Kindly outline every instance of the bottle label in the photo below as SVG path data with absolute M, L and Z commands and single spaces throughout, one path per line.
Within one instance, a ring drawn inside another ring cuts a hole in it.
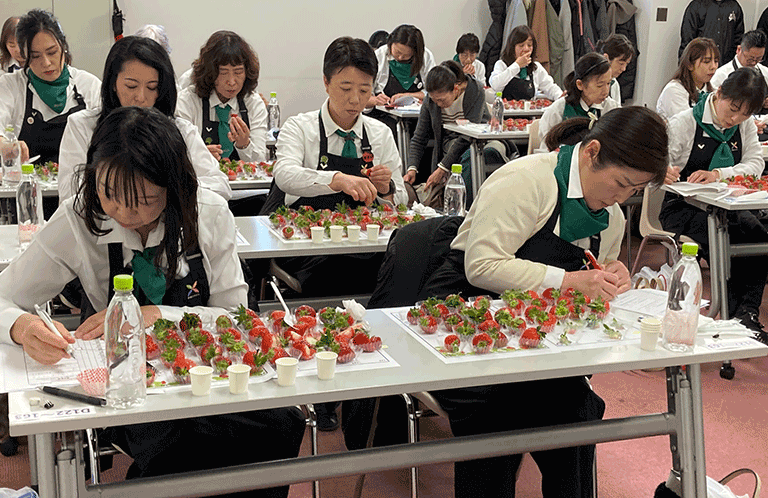
M 39 224 L 34 224 L 29 221 L 18 224 L 18 236 L 20 242 L 30 242 L 35 234 L 40 228 Z

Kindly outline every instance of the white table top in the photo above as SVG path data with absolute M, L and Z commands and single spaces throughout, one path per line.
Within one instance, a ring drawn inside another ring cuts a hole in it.
M 41 182 L 41 189 L 43 197 L 58 197 L 58 187 L 57 182 Z M 10 187 L 6 185 L 2 185 L 0 188 L 0 198 L 15 198 L 16 192 L 16 187 Z
M 460 364 L 445 364 L 392 321 L 382 310 L 370 310 L 366 317 L 376 335 L 381 336 L 388 352 L 400 366 L 364 372 L 339 373 L 333 380 L 321 381 L 314 377 L 299 377 L 293 387 L 279 387 L 275 381 L 249 385 L 248 393 L 241 395 L 230 395 L 227 386 L 215 387 L 208 397 L 193 397 L 189 391 L 150 395 L 143 406 L 127 411 L 95 406 L 90 414 L 61 418 L 23 418 L 43 408 L 29 406 L 29 398 L 41 394 L 35 391 L 10 393 L 11 431 L 15 436 L 192 417 L 304 404 L 432 390 L 583 375 L 587 374 L 702 363 L 768 355 L 768 348 L 753 340 L 735 349 L 709 349 L 698 345 L 691 354 L 674 353 L 661 348 L 651 352 L 641 350 L 638 343 L 624 343 L 611 347 L 565 351 L 547 356 L 547 362 L 537 355 L 508 357 Z M 56 409 L 81 408 L 87 405 L 55 398 Z
M 768 209 L 768 199 L 758 200 L 755 201 L 731 202 L 721 197 L 722 193 L 707 192 L 703 193 L 699 193 L 686 197 L 686 199 L 695 203 L 705 204 L 730 211 L 747 210 L 759 210 Z M 667 191 L 676 192 L 665 185 L 662 189 Z
M 507 131 L 495 133 L 488 132 L 488 125 L 476 125 L 472 124 L 463 126 L 455 124 L 443 124 L 444 129 L 467 136 L 474 139 L 485 140 L 512 139 L 529 139 L 529 132 L 525 131 Z
M 397 107 L 392 108 L 384 106 L 376 106 L 376 109 L 394 116 L 402 118 L 417 118 L 419 117 L 421 106 L 415 106 Z

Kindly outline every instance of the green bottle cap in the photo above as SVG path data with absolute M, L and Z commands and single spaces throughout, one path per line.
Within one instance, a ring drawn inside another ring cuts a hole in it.
M 118 291 L 133 291 L 133 275 L 127 275 L 123 274 L 121 275 L 116 275 L 113 280 L 114 289 Z
M 5 131 L 8 132 L 13 132 L 15 129 L 13 125 L 8 125 L 5 127 Z
M 496 96 L 499 97 L 501 97 L 502 96 L 502 92 L 496 92 Z
M 276 98 L 277 95 L 276 92 L 270 92 L 270 98 Z
M 34 172 L 34 165 L 32 164 L 24 164 L 22 165 L 21 166 L 22 174 L 33 174 Z
M 462 165 L 460 164 L 453 164 L 451 168 L 452 173 L 459 174 L 463 173 L 462 172 Z
M 687 243 L 683 243 L 682 250 L 682 254 L 685 255 L 696 256 L 698 251 L 698 244 L 691 242 L 685 242 Z

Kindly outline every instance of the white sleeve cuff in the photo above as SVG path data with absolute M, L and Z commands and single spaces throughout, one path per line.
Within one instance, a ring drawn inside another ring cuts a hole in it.
M 565 270 L 557 267 L 552 266 L 548 266 L 543 280 L 540 285 L 540 291 L 550 288 L 560 289 L 562 285 L 565 274 Z

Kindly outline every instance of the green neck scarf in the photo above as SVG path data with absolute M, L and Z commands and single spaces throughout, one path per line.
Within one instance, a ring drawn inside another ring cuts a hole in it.
M 590 112 L 594 114 L 599 118 L 600 112 L 597 108 L 590 107 L 588 111 L 585 111 L 580 102 L 574 106 L 570 104 L 566 103 L 563 114 L 563 118 L 564 120 L 575 117 L 584 117 L 588 118 L 590 117 L 588 113 Z
M 46 105 L 57 113 L 61 113 L 66 105 L 67 97 L 67 88 L 69 84 L 70 74 L 67 65 L 64 65 L 61 75 L 53 82 L 49 82 L 41 79 L 36 76 L 33 71 L 29 70 L 27 72 L 33 87 L 41 99 Z
M 455 56 L 454 54 L 453 60 L 463 66 L 463 63 L 462 65 L 458 54 L 456 54 Z
M 158 246 L 146 248 L 144 251 L 133 251 L 134 255 L 132 261 L 132 266 L 135 280 L 137 284 L 141 288 L 148 299 L 152 304 L 161 305 L 166 289 L 166 280 L 165 276 L 155 265 L 154 261 Z
M 357 137 L 354 131 L 344 132 L 338 128 L 335 132 L 335 134 L 343 138 L 344 138 L 345 142 L 343 147 L 341 156 L 345 158 L 357 158 L 357 151 L 355 143 L 355 140 Z
M 405 92 L 409 91 L 415 80 L 415 75 L 411 77 L 412 64 L 409 62 L 399 62 L 393 59 L 389 61 L 390 72 L 394 75 L 403 88 Z
M 709 165 L 709 171 L 719 168 L 734 166 L 735 162 L 731 149 L 728 143 L 738 129 L 738 125 L 727 129 L 721 132 L 711 124 L 702 121 L 705 108 L 709 99 L 707 98 L 700 98 L 698 102 L 693 108 L 693 116 L 698 125 L 712 138 L 720 142 L 720 144 L 715 151 Z
M 584 198 L 568 198 L 569 179 L 572 156 L 575 146 L 562 145 L 558 154 L 558 161 L 554 172 L 558 185 L 561 209 L 560 220 L 560 238 L 568 242 L 582 239 L 596 234 L 606 229 L 609 223 L 609 214 L 604 208 L 594 212 L 587 206 Z
M 231 106 L 227 104 L 223 106 L 217 105 L 215 108 L 218 120 L 218 129 L 219 143 L 222 148 L 221 158 L 229 158 L 234 148 L 233 144 L 229 138 L 230 127 L 229 123 L 231 110 Z
M 518 77 L 523 80 L 527 79 L 528 75 L 528 71 L 527 67 L 522 67 L 519 72 Z

